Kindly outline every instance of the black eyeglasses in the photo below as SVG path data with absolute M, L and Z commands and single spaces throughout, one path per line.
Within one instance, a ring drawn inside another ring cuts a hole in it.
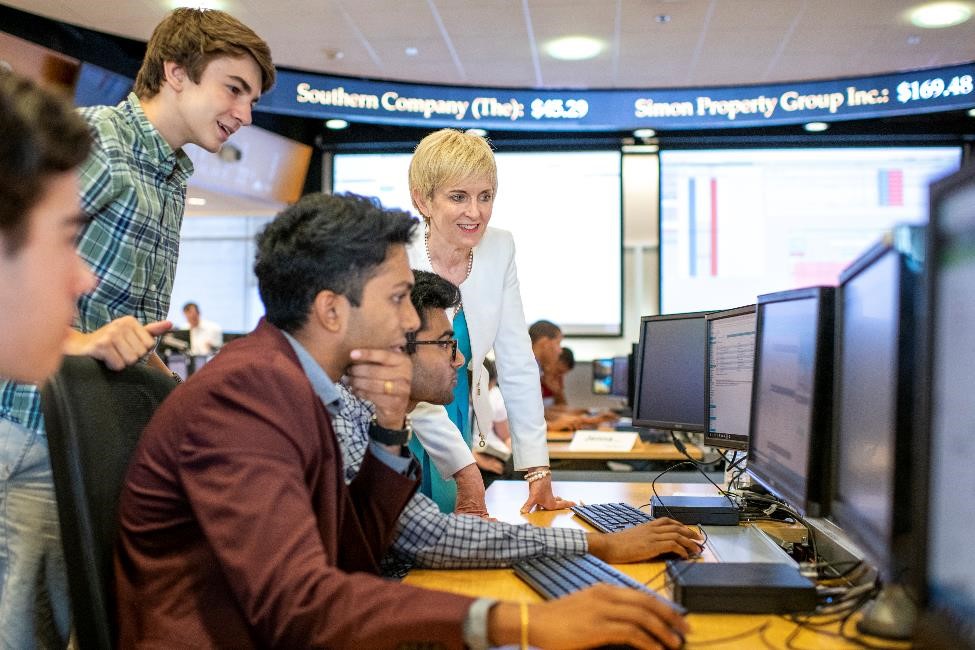
M 438 345 L 443 350 L 447 350 L 449 346 L 451 356 L 450 357 L 451 362 L 456 361 L 457 349 L 458 343 L 456 339 L 450 339 L 446 340 L 414 340 L 407 343 L 408 352 L 415 352 L 415 345 Z M 411 345 L 414 346 L 412 350 L 409 349 Z

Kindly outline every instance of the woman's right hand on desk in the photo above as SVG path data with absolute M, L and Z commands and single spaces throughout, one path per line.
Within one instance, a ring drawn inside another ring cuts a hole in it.
M 661 517 L 649 522 L 613 533 L 592 533 L 588 535 L 589 552 L 599 558 L 609 563 L 627 563 L 651 560 L 665 554 L 671 554 L 686 559 L 700 553 L 702 549 L 703 537 L 697 529 L 686 526 L 670 518 Z
M 631 589 L 600 584 L 553 601 L 528 606 L 527 642 L 530 646 L 549 649 L 581 649 L 613 644 L 624 644 L 641 649 L 680 648 L 689 629 L 686 620 L 663 599 Z M 520 606 L 509 603 L 499 603 L 489 613 L 489 635 L 492 645 L 518 645 L 521 641 Z

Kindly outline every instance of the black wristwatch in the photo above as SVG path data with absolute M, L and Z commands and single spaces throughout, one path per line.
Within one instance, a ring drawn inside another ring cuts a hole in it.
M 402 446 L 407 444 L 412 436 L 412 425 L 408 415 L 405 420 L 405 427 L 400 430 L 386 428 L 379 425 L 374 415 L 370 422 L 368 433 L 371 439 L 385 445 L 396 446 Z

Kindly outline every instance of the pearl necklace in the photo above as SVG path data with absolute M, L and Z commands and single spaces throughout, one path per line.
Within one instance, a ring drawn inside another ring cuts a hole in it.
M 434 266 L 429 247 L 430 231 L 428 227 L 424 233 L 424 241 L 426 256 L 431 267 L 431 270 L 434 270 Z M 472 270 L 473 262 L 473 249 L 469 249 L 467 268 L 464 278 L 461 283 L 468 278 Z M 454 309 L 454 317 L 464 308 L 461 300 Z

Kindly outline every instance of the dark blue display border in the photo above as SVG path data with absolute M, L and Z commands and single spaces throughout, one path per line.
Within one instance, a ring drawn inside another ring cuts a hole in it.
M 975 62 L 963 65 L 876 76 L 750 86 L 679 89 L 557 91 L 439 86 L 361 79 L 279 70 L 276 87 L 261 99 L 257 110 L 320 119 L 341 118 L 349 121 L 403 126 L 473 128 L 524 131 L 614 131 L 646 127 L 661 130 L 673 130 L 786 125 L 809 122 L 875 118 L 964 109 L 975 106 Z

